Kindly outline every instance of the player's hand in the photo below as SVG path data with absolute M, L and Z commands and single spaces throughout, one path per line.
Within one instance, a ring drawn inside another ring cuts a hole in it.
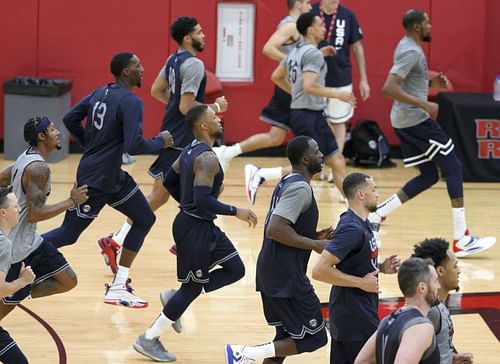
M 222 113 L 226 112 L 228 108 L 228 103 L 224 95 L 220 97 L 216 98 L 215 103 L 219 104 L 220 110 L 219 112 Z
M 330 240 L 315 240 L 315 245 L 314 249 L 313 249 L 316 253 L 321 254 L 327 245 L 329 244 Z
M 257 223 L 257 217 L 255 213 L 249 209 L 237 208 L 236 211 L 236 217 L 241 220 L 248 222 L 249 226 L 251 227 L 255 227 Z
M 430 117 L 432 120 L 436 120 L 437 118 L 438 113 L 439 109 L 439 105 L 437 103 L 431 102 L 427 102 L 424 108 L 424 109 L 428 114 L 429 112 Z
M 18 279 L 26 285 L 28 285 L 34 282 L 36 276 L 35 275 L 31 267 L 32 266 L 25 266 L 24 262 L 22 262 L 22 263 Z
M 330 226 L 328 227 L 318 231 L 316 234 L 316 239 L 321 240 L 327 240 L 332 239 L 334 230 L 333 230 L 332 226 Z
M 367 292 L 374 293 L 378 293 L 379 291 L 379 287 L 378 276 L 379 270 L 374 271 L 367 274 L 362 278 L 361 283 L 359 288 Z
M 171 134 L 168 130 L 167 130 L 160 132 L 159 136 L 160 135 L 164 140 L 164 148 L 167 148 L 173 146 L 174 142 L 174 140 Z
M 77 205 L 79 205 L 87 201 L 88 199 L 88 186 L 84 185 L 77 187 L 77 183 L 75 181 L 72 189 L 70 195 L 71 200 Z
M 391 256 L 385 259 L 380 268 L 381 268 L 382 273 L 387 274 L 392 274 L 397 273 L 401 264 L 401 259 L 396 255 L 391 255 Z
M 360 93 L 361 97 L 362 100 L 365 101 L 369 98 L 370 94 L 370 87 L 367 81 L 360 81 L 359 88 Z
M 452 360 L 452 364 L 473 364 L 473 354 L 471 353 L 456 353 L 455 355 L 454 353 Z
M 345 91 L 341 91 L 333 90 L 332 88 L 332 98 L 336 98 L 342 101 L 346 102 L 350 104 L 354 107 L 356 106 L 356 99 L 355 95 L 351 92 Z
M 441 72 L 439 74 L 430 80 L 429 81 L 429 87 L 438 88 L 447 88 L 448 84 L 448 80 L 446 76 Z
M 335 47 L 328 45 L 329 46 L 325 46 L 321 48 L 320 47 L 321 54 L 322 52 L 323 57 L 332 56 L 336 55 L 337 52 Z

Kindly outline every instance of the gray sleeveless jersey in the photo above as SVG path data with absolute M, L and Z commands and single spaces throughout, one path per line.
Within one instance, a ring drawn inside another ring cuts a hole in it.
M 7 274 L 10 268 L 12 261 L 12 244 L 11 242 L 5 234 L 0 229 L 0 271 L 5 272 L 3 273 Z
M 283 44 L 280 47 L 280 51 L 285 54 L 288 55 L 291 51 L 302 39 L 302 35 L 299 34 L 299 37 L 297 41 L 293 41 L 289 43 Z M 296 19 L 291 16 L 287 16 L 281 20 L 278 26 L 278 28 L 287 23 L 296 23 Z
M 9 237 L 12 243 L 13 248 L 12 253 L 12 263 L 20 262 L 39 247 L 42 241 L 41 236 L 36 233 L 36 223 L 29 223 L 27 220 L 26 197 L 22 184 L 22 177 L 27 166 L 35 162 L 45 162 L 41 155 L 31 148 L 29 148 L 18 157 L 12 169 L 11 185 L 16 196 L 20 207 L 19 224 L 10 232 Z M 50 176 L 47 186 L 50 187 Z
M 324 109 L 326 105 L 326 101 L 324 97 L 316 96 L 304 93 L 303 87 L 304 79 L 304 72 L 311 72 L 316 73 L 318 77 L 316 82 L 322 86 L 325 86 L 325 77 L 327 70 L 327 66 L 323 56 L 319 50 L 315 45 L 306 42 L 302 42 L 295 47 L 284 61 L 283 61 L 288 73 L 288 80 L 291 85 L 292 94 L 291 109 L 306 109 L 319 111 Z
M 452 363 L 454 351 L 453 340 L 454 329 L 449 310 L 444 303 L 440 302 L 437 306 L 432 307 L 427 316 L 433 324 L 435 328 L 437 343 L 439 347 L 440 355 L 440 364 L 450 364 Z

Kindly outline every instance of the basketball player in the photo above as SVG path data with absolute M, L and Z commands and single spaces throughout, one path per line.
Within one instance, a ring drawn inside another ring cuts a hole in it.
M 400 264 L 400 259 L 395 255 L 386 258 L 382 264 L 378 263 L 378 247 L 374 236 L 367 219 L 369 212 L 376 209 L 378 198 L 378 193 L 373 179 L 364 173 L 350 173 L 343 182 L 343 189 L 348 200 L 349 209 L 341 215 L 332 239 L 327 246 L 313 269 L 313 278 L 332 285 L 329 303 L 331 343 L 330 364 L 342 364 L 353 363 L 355 358 L 364 344 L 376 329 L 379 321 L 378 316 L 378 273 L 395 274 Z
M 195 137 L 186 125 L 185 118 L 187 111 L 204 100 L 206 83 L 205 69 L 202 60 L 196 57 L 198 53 L 204 51 L 205 41 L 205 35 L 201 26 L 195 18 L 182 16 L 175 20 L 171 25 L 170 34 L 179 46 L 177 50 L 167 58 L 165 65 L 160 71 L 151 88 L 151 95 L 166 105 L 161 131 L 169 130 L 174 140 L 174 147 L 162 149 L 158 157 L 150 167 L 149 173 L 154 179 L 153 188 L 147 199 L 151 209 L 155 211 L 169 200 L 169 194 L 163 185 L 163 179 L 173 162 L 178 158 L 183 147 L 189 144 Z M 102 253 L 111 270 L 115 273 L 117 268 L 116 260 L 120 249 L 131 227 L 131 221 L 127 220 L 115 235 L 102 238 L 98 241 Z M 228 107 L 228 101 L 223 96 L 216 99 L 214 104 L 208 105 L 217 113 L 226 111 Z
M 290 128 L 289 124 L 291 96 L 280 88 L 275 85 L 273 95 L 259 116 L 261 120 L 271 125 L 268 132 L 253 135 L 238 143 L 225 148 L 219 157 L 222 163 L 228 164 L 230 160 L 240 154 L 265 148 L 279 146 L 283 143 Z M 300 40 L 301 36 L 296 27 L 296 20 L 302 14 L 311 11 L 310 0 L 286 0 L 288 15 L 280 21 L 277 28 L 264 45 L 262 53 L 272 60 L 279 62 L 283 61 Z M 290 172 L 290 167 L 259 168 L 249 163 L 245 168 L 245 184 L 247 197 L 253 205 L 258 187 L 266 180 L 279 180 L 283 174 Z
M 203 292 L 211 292 L 235 282 L 244 276 L 245 270 L 243 263 L 231 241 L 213 222 L 217 215 L 230 215 L 247 222 L 251 226 L 255 226 L 258 218 L 251 210 L 239 208 L 217 201 L 223 185 L 224 173 L 215 154 L 211 148 L 222 131 L 220 120 L 212 109 L 202 103 L 190 109 L 186 115 L 186 121 L 196 138 L 182 152 L 180 156 L 174 163 L 165 177 L 165 186 L 173 197 L 180 203 L 180 211 L 174 220 L 172 230 L 177 249 L 177 274 L 181 287 L 164 302 L 163 310 L 150 327 L 138 337 L 133 346 L 136 351 L 156 361 L 174 361 L 176 356 L 166 350 L 158 339 L 170 326 L 174 327 L 187 307 Z M 221 268 L 214 269 L 217 265 Z
M 356 359 L 355 364 L 381 364 L 404 363 L 438 364 L 440 355 L 434 332 L 434 327 L 426 316 L 433 305 L 437 304 L 439 284 L 436 271 L 432 261 L 419 258 L 410 258 L 401 264 L 398 274 L 398 280 L 399 286 L 405 298 L 405 305 L 388 316 L 381 322 L 377 330 L 370 338 L 364 346 Z
M 11 229 L 17 225 L 19 216 L 19 207 L 16 196 L 12 191 L 12 187 L 0 187 L 0 298 L 8 296 L 34 282 L 35 276 L 30 266 L 26 266 L 22 263 L 18 279 L 11 281 L 6 281 L 6 277 L 10 268 L 12 260 L 12 244 L 8 237 Z M 10 364 L 24 364 L 28 363 L 26 357 L 13 339 L 6 330 L 0 327 L 0 362 Z
M 342 182 L 346 172 L 345 160 L 336 143 L 335 138 L 328 126 L 323 110 L 325 106 L 325 97 L 335 97 L 354 105 L 356 100 L 352 92 L 338 91 L 324 86 L 325 76 L 327 69 L 323 54 L 317 47 L 324 38 L 325 30 L 320 18 L 310 13 L 301 14 L 296 23 L 297 29 L 305 40 L 298 44 L 273 73 L 272 79 L 279 87 L 291 94 L 290 126 L 295 135 L 305 135 L 311 137 L 317 142 L 324 157 L 325 163 L 334 170 L 336 186 L 341 190 Z
M 430 258 L 433 262 L 437 273 L 440 286 L 438 293 L 439 297 L 439 304 L 431 308 L 427 316 L 430 319 L 434 326 L 440 354 L 440 364 L 447 364 L 456 363 L 465 364 L 469 364 L 473 363 L 473 357 L 472 353 L 459 353 L 455 348 L 453 344 L 453 335 L 454 331 L 450 313 L 445 303 L 451 290 L 458 290 L 460 270 L 458 266 L 458 261 L 453 251 L 449 248 L 449 244 L 446 240 L 437 238 L 427 239 L 414 246 L 414 254 L 411 256 L 425 259 Z
M 341 4 L 339 0 L 322 0 L 312 6 L 312 12 L 321 18 L 327 30 L 325 37 L 321 45 L 333 45 L 336 50 L 335 56 L 325 58 L 328 68 L 325 82 L 326 86 L 342 90 L 352 91 L 352 67 L 350 58 L 351 49 L 358 67 L 360 77 L 359 90 L 362 101 L 368 99 L 370 92 L 366 70 L 366 62 L 362 43 L 363 35 L 361 28 L 355 15 L 352 11 Z M 341 153 L 344 147 L 346 132 L 346 124 L 352 117 L 355 109 L 349 104 L 334 98 L 327 101 L 327 118 L 334 134 Z
M 143 102 L 131 92 L 133 88 L 141 86 L 144 70 L 139 58 L 134 53 L 124 52 L 114 55 L 110 64 L 110 71 L 114 75 L 115 81 L 97 89 L 77 103 L 63 118 L 65 125 L 83 147 L 84 151 L 77 170 L 77 181 L 88 185 L 89 200 L 84 204 L 71 207 L 66 213 L 62 226 L 43 235 L 44 239 L 51 241 L 57 248 L 75 243 L 80 235 L 95 219 L 103 207 L 107 204 L 132 219 L 133 223 L 124 245 L 117 272 L 112 283 L 107 287 L 103 302 L 108 304 L 121 305 L 132 308 L 147 308 L 148 302 L 134 295 L 129 284 L 129 269 L 142 245 L 145 237 L 155 221 L 155 217 L 144 196 L 131 176 L 121 169 L 121 157 L 124 150 L 131 154 L 146 154 L 172 145 L 172 137 L 168 131 L 163 131 L 159 135 L 147 140 L 142 136 Z M 85 129 L 81 121 L 86 118 Z
M 264 314 L 269 325 L 274 326 L 276 332 L 273 341 L 256 346 L 226 345 L 225 352 L 227 364 L 248 363 L 258 363 L 263 359 L 265 364 L 282 363 L 286 357 L 306 352 L 312 352 L 327 344 L 327 337 L 319 300 L 306 274 L 308 261 L 312 250 L 320 254 L 334 231 L 330 227 L 316 232 L 319 213 L 315 198 L 310 183 L 312 176 L 321 170 L 323 157 L 316 142 L 311 137 L 299 136 L 289 142 L 287 148 L 287 156 L 292 166 L 292 173 L 285 176 L 275 188 L 266 220 L 263 245 L 258 257 L 256 279 L 257 289 L 261 294 Z
M 463 180 L 462 165 L 455 154 L 453 141 L 435 121 L 438 111 L 438 104 L 428 101 L 428 87 L 445 87 L 447 81 L 441 74 L 429 81 L 427 73 L 427 64 L 421 44 L 431 40 L 431 25 L 427 13 L 418 9 L 410 9 L 403 15 L 403 26 L 406 33 L 397 46 L 394 55 L 394 62 L 383 88 L 383 94 L 394 100 L 391 112 L 391 123 L 400 141 L 406 167 L 417 167 L 421 173 L 409 181 L 397 192 L 384 201 L 370 217 L 374 230 L 378 231 L 382 219 L 400 206 L 435 184 L 439 179 L 439 169 L 446 180 L 448 194 L 451 202 L 453 221 L 453 249 L 457 257 L 464 257 L 487 250 L 495 244 L 497 238 L 491 237 L 480 238 L 471 235 L 466 222 L 464 207 Z

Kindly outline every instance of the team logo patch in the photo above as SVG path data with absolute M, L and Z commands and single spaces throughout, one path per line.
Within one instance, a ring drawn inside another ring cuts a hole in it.
M 82 207 L 82 211 L 85 213 L 86 213 L 90 212 L 91 208 L 91 206 L 86 204 L 87 205 L 83 205 Z
M 313 328 L 317 327 L 318 323 L 316 319 L 311 319 L 309 322 L 309 326 Z
M 202 271 L 201 270 L 197 270 L 195 274 L 197 278 L 201 278 L 203 275 Z

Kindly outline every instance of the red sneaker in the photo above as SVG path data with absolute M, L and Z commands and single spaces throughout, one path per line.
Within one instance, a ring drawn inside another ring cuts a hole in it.
M 118 267 L 117 261 L 117 257 L 121 249 L 121 247 L 117 242 L 112 239 L 112 234 L 107 237 L 102 238 L 97 241 L 98 245 L 101 249 L 101 253 L 103 257 L 105 264 L 109 266 L 113 274 L 116 274 Z

